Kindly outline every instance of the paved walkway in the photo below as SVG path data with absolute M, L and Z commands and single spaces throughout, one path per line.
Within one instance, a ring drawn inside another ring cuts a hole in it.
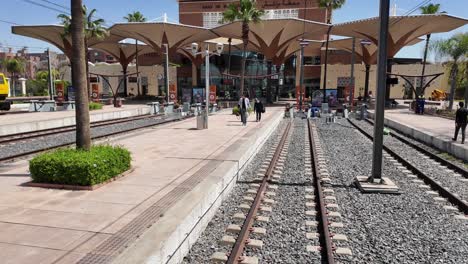
M 22 161 L 12 164 L 0 164 L 0 262 L 9 264 L 34 263 L 75 263 L 81 259 L 81 263 L 105 263 L 115 258 L 116 250 L 122 251 L 131 241 L 129 234 L 140 236 L 148 228 L 147 224 L 162 220 L 168 210 L 199 184 L 208 173 L 237 164 L 243 152 L 242 148 L 249 147 L 266 125 L 277 120 L 283 108 L 269 108 L 262 123 L 249 122 L 247 127 L 241 126 L 239 120 L 225 111 L 209 117 L 209 130 L 194 130 L 196 119 L 191 119 L 155 128 L 142 130 L 116 138 L 109 143 L 123 145 L 131 150 L 133 154 L 132 166 L 136 169 L 129 175 L 94 191 L 71 191 L 24 187 L 20 185 L 30 180 L 27 168 L 27 161 Z M 153 221 L 147 222 L 149 217 L 154 217 Z
M 459 134 L 457 142 L 452 142 L 452 138 L 454 134 L 455 124 L 453 120 L 429 115 L 417 115 L 407 109 L 396 109 L 392 110 L 386 110 L 385 113 L 386 125 L 398 130 L 417 139 L 442 150 L 442 151 L 450 153 L 461 159 L 468 160 L 468 142 L 461 144 L 461 135 Z M 368 112 L 373 113 L 373 110 Z

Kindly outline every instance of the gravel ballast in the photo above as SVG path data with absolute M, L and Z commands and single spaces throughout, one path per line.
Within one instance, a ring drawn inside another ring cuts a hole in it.
M 421 188 L 394 165 L 384 158 L 383 176 L 391 178 L 401 190 L 401 195 L 362 194 L 353 183 L 356 176 L 370 176 L 372 160 L 372 143 L 356 130 L 344 119 L 338 119 L 336 124 L 324 124 L 324 120 L 317 121 L 320 138 L 331 176 L 332 184 L 340 209 L 344 226 L 344 232 L 350 240 L 348 244 L 353 253 L 353 257 L 341 259 L 340 263 L 465 263 L 468 255 L 468 221 L 454 218 L 458 211 L 447 211 L 442 207 L 447 203 L 435 201 L 433 195 L 426 193 L 427 189 Z

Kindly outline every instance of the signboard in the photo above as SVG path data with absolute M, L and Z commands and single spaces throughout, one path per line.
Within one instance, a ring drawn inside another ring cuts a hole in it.
M 299 110 L 299 107 L 301 96 L 300 97 L 301 90 L 300 86 L 296 86 L 296 105 Z M 305 94 L 303 90 L 302 93 L 302 99 L 303 103 L 302 107 L 304 108 Z
M 205 90 L 204 88 L 194 88 L 193 91 L 193 102 L 196 103 L 202 103 L 204 102 Z
M 97 83 L 93 83 L 91 84 L 92 90 L 92 101 L 97 102 L 99 101 L 99 85 Z
M 177 101 L 177 88 L 175 84 L 170 84 L 169 87 L 169 101 L 172 102 L 176 103 Z
M 55 83 L 56 99 L 58 103 L 63 103 L 65 101 L 64 84 L 61 82 L 57 82 Z
M 210 103 L 214 104 L 215 102 L 216 104 L 216 92 L 217 88 L 216 85 L 212 85 L 210 86 L 209 99 Z
M 73 86 L 68 86 L 67 88 L 68 100 L 71 101 L 75 101 L 75 92 L 76 92 Z

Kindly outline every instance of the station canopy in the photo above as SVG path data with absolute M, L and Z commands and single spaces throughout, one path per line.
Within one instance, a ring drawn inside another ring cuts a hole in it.
M 388 54 L 389 58 L 393 58 L 401 48 L 408 45 L 420 37 L 429 34 L 447 32 L 468 24 L 468 20 L 466 19 L 445 14 L 433 14 L 431 15 L 397 16 L 391 16 L 389 23 L 388 48 Z M 368 40 L 378 45 L 380 18 L 377 17 L 367 19 L 359 20 L 337 24 L 332 27 L 331 34 L 336 35 L 352 37 Z
M 372 42 L 357 38 L 355 40 L 355 47 L 354 51 L 356 56 L 361 59 L 364 64 L 368 65 L 377 64 L 378 46 Z M 352 53 L 353 47 L 352 49 L 353 43 L 353 38 L 344 38 L 346 39 L 331 40 L 329 43 L 329 47 L 333 49 L 344 50 Z M 414 45 L 424 40 L 420 38 L 416 38 L 407 44 L 406 46 Z M 396 51 L 397 52 L 400 50 Z
M 69 58 L 71 58 L 72 51 L 71 40 L 71 35 L 64 35 L 64 27 L 61 25 L 33 25 L 31 26 L 12 26 L 12 33 L 37 39 L 42 40 L 51 44 L 55 46 L 63 52 Z M 125 38 L 116 35 L 110 34 L 103 39 L 92 38 L 88 41 L 88 45 L 90 48 L 99 43 L 114 43 L 116 44 Z
M 249 41 L 248 50 L 252 51 L 256 51 L 264 54 L 267 59 L 275 61 L 275 60 L 282 61 L 296 52 L 300 49 L 299 40 L 303 38 L 313 40 L 323 40 L 327 32 L 331 25 L 318 22 L 292 18 L 286 19 L 271 19 L 263 20 L 258 23 L 249 23 Z M 236 21 L 231 23 L 219 26 L 210 30 L 218 36 L 231 38 L 242 39 L 242 21 Z
M 130 38 L 139 40 L 153 47 L 155 51 L 164 49 L 164 44 L 167 44 L 170 53 L 175 52 L 180 48 L 189 43 L 202 41 L 215 38 L 216 36 L 208 29 L 201 27 L 164 22 L 150 22 L 152 23 L 143 22 L 141 23 L 120 23 L 113 25 L 110 29 L 111 34 L 117 35 L 126 38 Z
M 127 43 L 119 42 L 107 41 L 102 42 L 92 45 L 92 49 L 103 51 L 111 55 L 120 62 L 123 68 L 127 68 L 128 64 L 135 59 L 136 55 L 142 55 L 154 52 L 153 48 L 150 46 L 142 44 Z

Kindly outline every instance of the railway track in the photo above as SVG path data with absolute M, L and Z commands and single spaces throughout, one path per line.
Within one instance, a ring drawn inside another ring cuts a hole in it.
M 240 193 L 243 197 L 241 204 L 237 206 L 241 212 L 235 213 L 232 221 L 239 224 L 230 224 L 226 230 L 227 235 L 222 236 L 221 245 L 230 252 L 216 252 L 210 257 L 213 262 L 233 264 L 246 263 L 260 263 L 258 256 L 265 253 L 263 248 L 269 246 L 276 230 L 270 230 L 270 228 L 280 228 L 284 223 L 273 222 L 279 217 L 273 210 L 282 210 L 286 208 L 274 208 L 281 204 L 285 206 L 289 201 L 276 200 L 285 197 L 285 192 L 291 192 L 300 188 L 305 190 L 305 196 L 300 197 L 304 203 L 305 207 L 302 216 L 295 216 L 301 219 L 305 219 L 305 223 L 299 222 L 306 227 L 303 234 L 305 243 L 298 245 L 302 249 L 302 253 L 296 253 L 305 256 L 311 254 L 319 258 L 321 263 L 335 263 L 335 258 L 337 254 L 351 255 L 350 250 L 336 245 L 334 240 L 346 240 L 346 236 L 338 234 L 329 230 L 337 231 L 344 226 L 339 221 L 341 216 L 337 211 L 336 199 L 333 191 L 330 187 L 326 187 L 330 182 L 330 177 L 314 123 L 300 121 L 301 126 L 293 126 L 293 122 L 289 122 L 268 151 L 266 157 L 261 164 L 255 181 L 251 182 L 246 190 Z M 306 141 L 294 144 L 302 145 L 304 149 L 304 156 L 297 159 L 304 159 L 304 167 L 301 166 L 305 173 L 306 182 L 288 182 L 284 177 L 283 171 L 290 171 L 291 164 L 286 162 L 292 135 L 298 127 L 303 129 Z M 295 189 L 290 187 L 291 185 L 302 186 Z M 287 247 L 286 250 L 295 250 Z M 292 192 L 287 195 L 294 195 Z
M 25 140 L 42 137 L 43 136 L 54 135 L 54 134 L 70 132 L 75 131 L 75 125 L 69 125 L 71 126 L 66 126 L 54 128 L 39 130 L 32 131 L 26 132 L 0 136 L 0 145 Z M 158 116 L 152 116 L 148 114 L 147 115 L 143 115 L 135 117 L 128 117 L 102 121 L 93 122 L 90 124 L 91 128 L 104 126 L 108 125 L 117 124 L 139 120 L 149 118 L 153 118 Z
M 448 210 L 458 210 L 468 215 L 468 203 L 466 200 L 466 191 L 468 186 L 468 182 L 459 180 L 459 178 L 466 177 L 466 172 L 455 169 L 449 166 L 449 162 L 443 159 L 434 159 L 434 156 L 429 154 L 425 151 L 421 151 L 420 148 L 416 148 L 411 144 L 406 144 L 407 140 L 400 141 L 404 146 L 399 145 L 397 141 L 390 145 L 386 141 L 383 147 L 385 151 L 389 154 L 390 161 L 402 170 L 409 178 L 417 177 L 421 180 L 415 179 L 411 180 L 415 183 L 420 183 L 419 187 L 424 188 L 427 186 L 431 189 L 426 192 L 435 195 L 434 199 L 443 202 L 446 200 L 456 207 L 444 206 Z M 374 140 L 368 129 L 364 128 L 362 123 L 358 125 L 357 123 L 348 119 L 349 123 L 370 140 Z M 415 160 L 413 161 L 413 157 L 420 157 L 422 154 L 427 162 L 422 163 Z M 436 160 L 442 164 L 437 166 L 434 171 L 433 166 Z M 400 140 L 400 138 L 394 137 Z
M 155 122 L 150 124 L 141 125 L 137 127 L 133 127 L 90 137 L 93 140 L 100 139 L 112 136 L 126 133 L 141 129 L 155 126 L 169 123 L 190 118 L 193 116 L 187 116 L 182 118 L 175 116 L 167 118 L 145 115 L 135 118 L 124 118 L 107 122 L 106 121 L 93 123 L 92 128 L 102 127 L 128 123 L 144 119 L 154 119 Z M 31 132 L 33 133 L 26 133 L 26 135 L 15 138 L 8 138 L 0 139 L 0 145 L 16 144 L 18 143 L 27 144 L 28 140 L 33 140 L 38 138 L 57 135 L 63 133 L 69 133 L 75 131 L 75 129 L 67 127 L 68 128 L 61 129 L 43 130 L 39 133 Z M 73 146 L 74 142 L 56 144 L 42 148 L 29 151 L 25 151 L 17 154 L 0 157 L 0 162 L 6 162 L 21 158 L 53 149 L 69 146 Z

